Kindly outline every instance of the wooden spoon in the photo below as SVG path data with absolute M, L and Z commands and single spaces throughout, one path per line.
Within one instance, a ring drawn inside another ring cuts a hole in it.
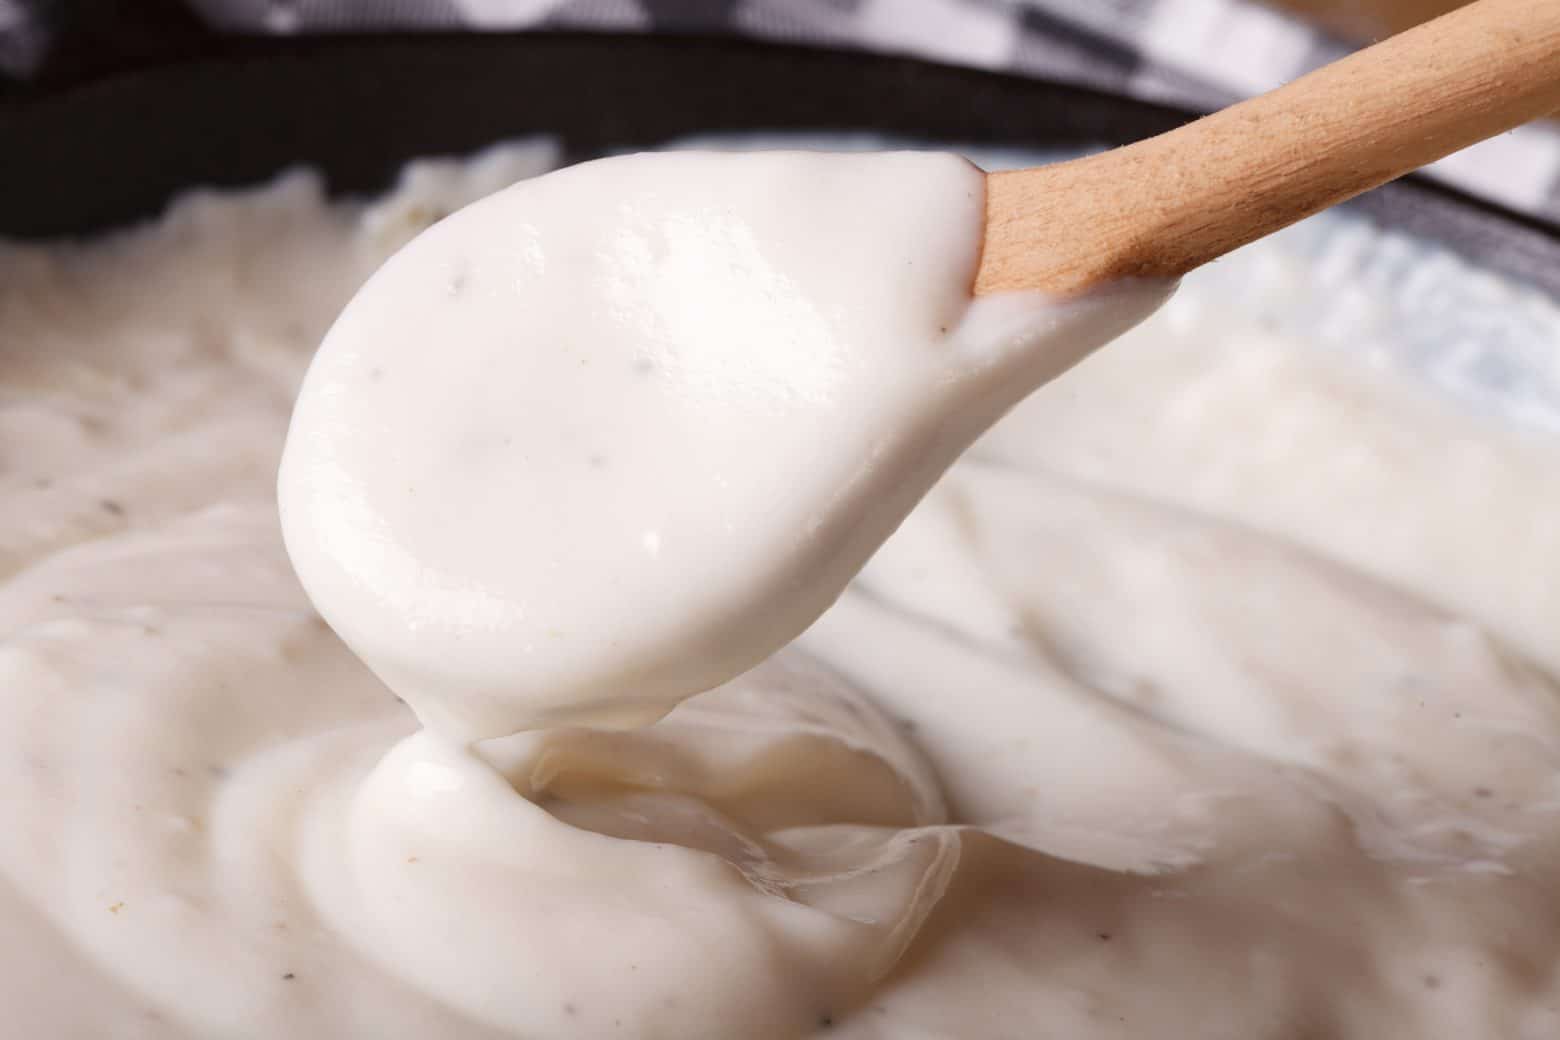
M 1050 166 L 988 175 L 984 248 L 975 283 L 976 295 L 1027 288 L 1069 294 L 1124 277 L 1178 277 L 1249 242 L 1481 140 L 1560 108 L 1560 0 L 1480 0 L 1262 95 L 1148 140 L 1090 157 Z

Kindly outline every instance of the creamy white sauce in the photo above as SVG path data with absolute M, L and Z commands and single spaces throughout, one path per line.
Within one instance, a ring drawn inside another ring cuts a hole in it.
M 289 553 L 316 607 L 357 653 L 443 733 L 487 738 L 554 723 L 640 725 L 764 660 L 815 621 L 959 451 L 1019 397 L 1153 311 L 1169 286 L 1128 286 L 1061 305 L 1031 293 L 971 301 L 985 214 L 982 171 L 953 154 L 667 153 L 602 159 L 511 187 L 442 221 L 394 256 L 348 305 L 323 342 L 299 395 L 278 486 Z
M 1164 311 L 1024 402 L 949 472 L 817 625 L 756 670 L 637 731 L 543 730 L 462 748 L 434 739 L 313 613 L 283 553 L 272 487 L 292 399 L 317 341 L 362 280 L 432 215 L 549 161 L 522 151 L 470 167 L 423 167 L 407 190 L 368 211 L 327 207 L 307 178 L 241 198 L 186 199 L 161 227 L 87 247 L 0 247 L 0 735 L 0 919 L 12 940 L 0 956 L 0 1001 L 16 1036 L 867 1037 L 1550 1037 L 1560 1030 L 1560 707 L 1558 445 L 1424 395 L 1395 377 L 1269 334 L 1191 282 Z

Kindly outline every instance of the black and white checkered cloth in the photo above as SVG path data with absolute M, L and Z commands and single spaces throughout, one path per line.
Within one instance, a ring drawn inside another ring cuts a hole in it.
M 254 34 L 293 34 L 374 29 L 508 31 L 533 28 L 724 33 L 783 41 L 919 55 L 939 61 L 1032 74 L 1200 108 L 1216 107 L 1271 88 L 1348 52 L 1347 45 L 1251 0 L 185 0 L 200 17 L 220 31 Z M 1431 168 L 1432 175 L 1521 212 L 1560 222 L 1560 125 L 1548 123 L 1526 127 L 1453 156 Z M 0 70 L 19 76 L 42 61 L 49 42 L 50 12 L 63 0 L 0 0 Z

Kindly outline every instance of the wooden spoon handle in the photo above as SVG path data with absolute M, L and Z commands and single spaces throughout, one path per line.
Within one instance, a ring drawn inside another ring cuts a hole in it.
M 975 285 L 977 295 L 1013 289 L 1040 289 L 1066 294 L 1121 277 L 1177 277 L 1246 243 L 1483 139 L 1560 108 L 1560 0 L 1480 0 L 1266 93 L 1149 140 L 1068 163 L 988 175 L 985 242 Z

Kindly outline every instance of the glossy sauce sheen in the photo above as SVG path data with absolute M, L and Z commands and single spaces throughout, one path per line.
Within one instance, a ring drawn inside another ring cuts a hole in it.
M 1129 286 L 1060 305 L 1035 294 L 970 300 L 984 215 L 984 174 L 953 154 L 667 153 L 602 159 L 515 186 L 464 209 L 411 242 L 367 282 L 326 336 L 299 395 L 278 484 L 288 550 L 313 601 L 333 627 L 428 722 L 447 735 L 481 739 L 559 723 L 638 726 L 761 662 L 814 622 L 954 457 L 1021 395 L 1148 315 L 1167 296 L 1168 285 Z
M 1265 334 L 1190 285 L 1160 314 L 1027 400 L 955 465 L 815 626 L 757 668 L 638 730 L 541 729 L 464 746 L 430 733 L 314 614 L 283 551 L 272 488 L 290 408 L 315 343 L 366 276 L 435 213 L 546 165 L 545 152 L 517 150 L 468 166 L 420 166 L 399 194 L 367 211 L 327 207 L 307 178 L 241 198 L 190 197 L 158 228 L 83 248 L 0 247 L 0 445 L 24 445 L 0 469 L 0 730 L 11 751 L 0 758 L 0 915 L 8 934 L 0 996 L 17 1036 L 754 1037 L 1551 1037 L 1558 1029 L 1560 738 L 1555 442 L 1488 423 L 1353 364 Z

